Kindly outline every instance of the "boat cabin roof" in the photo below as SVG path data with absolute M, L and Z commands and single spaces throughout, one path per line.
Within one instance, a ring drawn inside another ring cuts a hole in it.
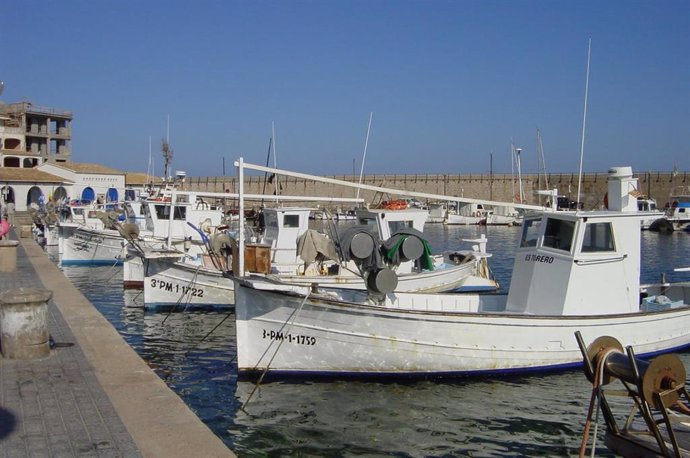
M 552 249 L 572 253 L 578 252 L 585 253 L 610 252 L 618 251 L 616 240 L 621 243 L 623 235 L 618 232 L 625 231 L 624 227 L 616 227 L 613 223 L 626 219 L 638 219 L 647 212 L 590 211 L 584 212 L 564 211 L 546 213 L 539 216 L 525 216 L 519 248 L 534 247 Z M 637 226 L 631 226 L 636 229 L 639 233 Z
M 400 230 L 412 228 L 422 232 L 429 214 L 427 210 L 414 208 L 397 210 L 381 209 L 358 209 L 356 212 L 358 223 L 365 226 L 377 227 L 379 237 L 383 240 L 387 240 L 394 234 Z

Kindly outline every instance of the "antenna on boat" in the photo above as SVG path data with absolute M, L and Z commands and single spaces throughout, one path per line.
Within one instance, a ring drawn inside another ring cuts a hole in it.
M 362 184 L 363 176 L 363 172 L 368 144 L 371 125 L 372 122 L 373 112 L 370 112 L 370 116 L 368 124 L 367 134 L 366 136 L 362 162 L 361 167 L 359 181 L 360 186 Z M 359 194 L 360 188 L 357 188 L 356 198 L 358 199 L 359 198 Z
M 578 183 L 578 187 L 576 203 L 576 213 L 580 208 L 580 200 L 582 177 L 584 147 L 584 143 L 586 126 L 587 104 L 588 96 L 589 74 L 590 69 L 591 47 L 591 36 L 588 41 L 588 51 L 587 64 L 586 77 L 585 94 L 583 115 L 582 132 L 581 138 L 580 161 Z

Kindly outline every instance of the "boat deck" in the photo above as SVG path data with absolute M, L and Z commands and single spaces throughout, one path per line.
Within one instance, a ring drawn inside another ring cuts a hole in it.
M 608 430 L 605 437 L 605 444 L 610 450 L 619 455 L 624 456 L 646 457 L 669 456 L 675 456 L 671 443 L 667 440 L 667 454 L 662 452 L 654 437 L 648 433 L 622 433 L 616 434 Z M 680 448 L 679 452 L 681 457 L 690 457 L 690 428 L 684 428 L 675 431 L 677 441 Z

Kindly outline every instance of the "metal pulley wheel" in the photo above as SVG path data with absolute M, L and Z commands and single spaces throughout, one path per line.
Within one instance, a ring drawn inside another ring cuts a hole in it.
M 668 407 L 676 402 L 680 397 L 679 391 L 671 391 L 661 398 L 664 405 L 660 406 L 656 404 L 653 394 L 671 390 L 680 386 L 684 385 L 686 378 L 686 372 L 683 364 L 677 356 L 672 354 L 667 354 L 656 357 L 652 360 L 642 376 L 643 395 L 645 400 L 656 408 L 661 409 Z
M 600 336 L 593 341 L 587 348 L 587 358 L 592 362 L 595 372 L 599 364 L 599 359 L 603 353 L 610 349 L 614 349 L 624 355 L 624 350 L 622 345 L 616 338 L 609 336 Z M 606 371 L 604 371 L 604 376 L 600 383 L 605 384 L 610 383 L 613 376 Z M 591 383 L 595 383 L 593 378 L 595 374 L 586 374 L 588 379 Z

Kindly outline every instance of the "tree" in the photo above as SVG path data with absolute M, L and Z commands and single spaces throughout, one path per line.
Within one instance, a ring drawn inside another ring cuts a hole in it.
M 170 167 L 173 157 L 173 150 L 167 140 L 163 138 L 161 145 L 161 150 L 163 155 L 164 161 L 164 177 L 167 179 L 170 175 Z

